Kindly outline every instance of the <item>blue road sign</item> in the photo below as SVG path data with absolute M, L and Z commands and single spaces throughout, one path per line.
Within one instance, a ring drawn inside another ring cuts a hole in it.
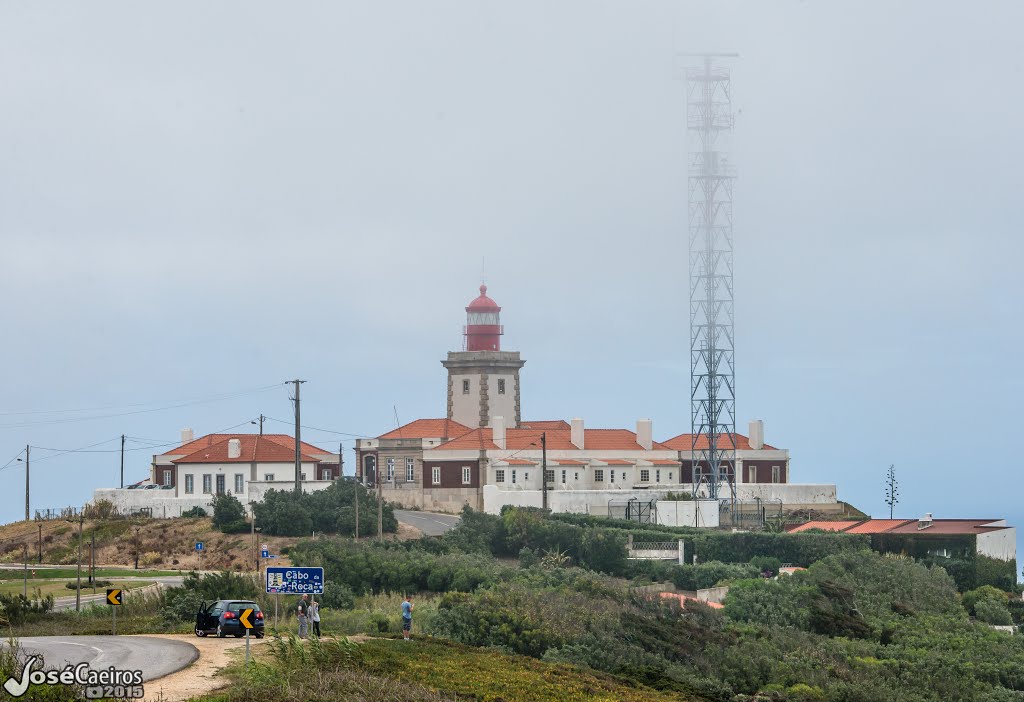
M 270 557 L 269 554 L 269 550 L 265 549 L 261 551 L 261 558 L 266 559 Z
M 284 594 L 322 594 L 324 583 L 324 569 L 320 567 L 268 567 L 266 571 L 266 592 Z
M 197 551 L 203 551 L 204 549 L 204 543 L 202 542 L 196 542 L 195 549 Z

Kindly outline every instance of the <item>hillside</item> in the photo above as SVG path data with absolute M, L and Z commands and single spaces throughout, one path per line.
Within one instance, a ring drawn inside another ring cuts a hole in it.
M 180 570 L 240 570 L 253 569 L 255 555 L 251 534 L 224 534 L 214 529 L 210 518 L 178 518 L 174 519 L 133 519 L 85 520 L 83 526 L 83 564 L 88 561 L 89 545 L 95 535 L 97 565 L 133 566 L 138 550 L 140 567 Z M 42 564 L 69 565 L 77 563 L 78 549 L 78 521 L 50 520 L 39 522 L 17 522 L 0 526 L 0 562 L 21 562 L 27 542 L 30 563 L 37 561 L 41 532 Z M 287 552 L 289 547 L 300 541 L 303 537 L 279 537 L 257 534 L 256 549 L 266 542 L 271 553 L 281 556 L 272 562 L 276 565 L 288 565 Z M 410 527 L 402 527 L 397 538 L 416 538 L 420 533 Z M 195 546 L 200 541 L 204 543 L 203 555 L 196 553 Z

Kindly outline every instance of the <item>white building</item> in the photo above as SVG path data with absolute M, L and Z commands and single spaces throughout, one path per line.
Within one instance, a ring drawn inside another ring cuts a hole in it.
M 104 488 L 95 490 L 93 501 L 108 500 L 121 511 L 133 512 L 148 508 L 154 516 L 176 516 L 193 507 L 208 509 L 213 496 L 223 494 L 235 495 L 244 505 L 260 501 L 268 490 L 295 490 L 295 442 L 292 436 L 280 434 L 213 434 L 194 439 L 191 430 L 183 430 L 182 445 L 166 453 L 153 456 L 149 480 L 124 488 Z M 304 442 L 300 446 L 300 482 L 304 491 L 323 489 L 340 476 L 339 456 Z

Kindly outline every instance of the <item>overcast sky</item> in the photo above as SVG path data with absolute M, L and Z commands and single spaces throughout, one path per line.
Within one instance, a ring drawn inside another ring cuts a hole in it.
M 904 516 L 1007 517 L 1023 527 L 1022 474 L 1012 455 L 1021 434 L 1021 352 L 1024 78 L 1019 44 L 1024 8 L 1019 2 L 485 2 L 408 0 L 383 3 L 21 2 L 0 2 L 0 288 L 2 306 L 0 466 L 26 445 L 75 449 L 122 435 L 170 442 L 185 425 L 205 434 L 264 415 L 290 419 L 285 379 L 303 377 L 303 423 L 333 431 L 377 435 L 402 422 L 445 414 L 444 353 L 460 349 L 465 305 L 475 296 L 484 263 L 491 294 L 503 308 L 504 348 L 523 352 L 523 418 L 584 418 L 590 427 L 633 427 L 637 417 L 651 417 L 659 440 L 689 430 L 686 222 L 685 52 L 733 51 L 734 109 L 738 416 L 765 419 L 767 442 L 791 450 L 794 482 L 838 482 L 840 497 L 877 516 L 885 514 L 883 479 L 889 463 L 897 467 Z M 33 509 L 81 503 L 98 487 L 118 484 L 117 453 L 59 454 L 34 468 Z M 0 471 L 0 520 L 21 518 L 24 471 L 18 462 Z M 129 441 L 126 480 L 145 477 L 152 451 Z M 309 438 L 330 449 L 342 435 L 308 431 Z

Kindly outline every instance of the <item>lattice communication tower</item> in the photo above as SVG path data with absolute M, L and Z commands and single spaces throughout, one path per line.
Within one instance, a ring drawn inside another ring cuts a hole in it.
M 715 59 L 735 55 L 703 55 L 703 65 L 687 68 L 687 122 L 696 148 L 689 153 L 689 246 L 692 463 L 694 494 L 736 503 L 735 473 L 736 457 L 733 232 L 732 204 L 735 173 L 721 144 L 723 135 L 732 129 L 734 123 L 729 69 L 715 64 Z

